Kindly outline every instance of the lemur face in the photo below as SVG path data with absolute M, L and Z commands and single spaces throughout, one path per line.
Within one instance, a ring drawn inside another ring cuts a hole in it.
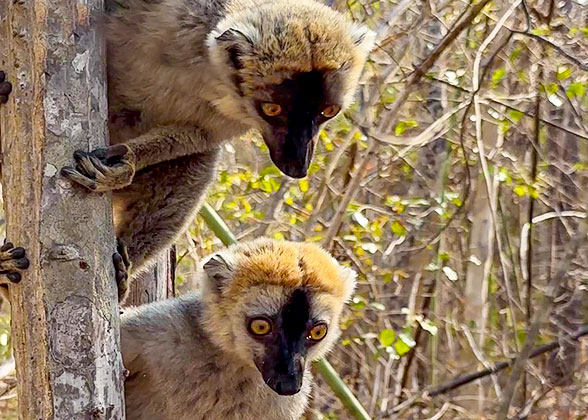
M 225 83 L 232 86 L 235 94 L 231 101 L 224 101 L 218 107 L 228 116 L 247 121 L 261 132 L 270 152 L 271 159 L 282 172 L 297 179 L 306 175 L 313 155 L 317 134 L 321 125 L 337 115 L 350 104 L 368 55 L 375 43 L 375 34 L 365 27 L 348 21 L 344 15 L 316 2 L 299 1 L 294 8 L 290 2 L 275 3 L 261 21 L 254 10 L 234 10 L 230 17 L 220 22 L 208 39 L 210 57 L 219 72 L 224 75 Z M 238 108 L 248 110 L 242 114 L 234 109 L 237 102 Z
M 277 286 L 274 290 L 254 290 L 243 320 L 244 333 L 249 336 L 248 350 L 265 383 L 279 395 L 293 395 L 300 391 L 308 363 L 321 345 L 333 340 L 326 340 L 329 335 L 338 335 L 337 325 L 331 327 L 333 315 L 325 308 L 320 308 L 314 300 L 313 292 L 305 288 L 288 289 Z
M 336 116 L 341 109 L 342 98 L 337 95 L 329 95 L 329 91 L 325 85 L 326 81 L 323 73 L 319 71 L 298 73 L 278 84 L 266 86 L 262 95 L 257 91 L 255 99 L 255 108 L 259 116 L 264 122 L 261 126 L 264 140 L 269 149 L 272 162 L 285 174 L 294 178 L 301 178 L 306 176 L 311 162 L 316 142 L 317 134 L 322 124 Z
M 264 239 L 234 247 L 211 258 L 204 266 L 208 280 L 203 293 L 208 319 L 208 332 L 217 346 L 240 359 L 247 365 L 258 371 L 266 385 L 280 395 L 292 395 L 300 392 L 310 361 L 318 359 L 328 352 L 340 334 L 338 324 L 344 305 L 355 287 L 355 275 L 352 270 L 342 267 L 324 251 L 315 245 L 276 241 Z

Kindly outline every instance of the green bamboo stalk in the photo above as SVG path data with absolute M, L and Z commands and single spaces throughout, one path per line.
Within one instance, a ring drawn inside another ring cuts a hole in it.
M 330 363 L 325 358 L 315 363 L 316 368 L 330 388 L 351 415 L 358 420 L 371 420 L 371 418 L 365 409 L 361 404 Z
M 353 418 L 357 420 L 371 420 L 371 418 L 365 409 L 344 382 L 332 366 L 325 358 L 315 363 L 315 367 L 330 388 Z M 237 243 L 237 239 L 223 220 L 211 206 L 205 203 L 200 210 L 200 215 L 204 220 L 207 225 L 220 240 L 227 246 Z
M 205 203 L 202 207 L 200 211 L 200 215 L 204 220 L 207 225 L 213 232 L 223 243 L 226 247 L 227 246 L 237 243 L 237 239 L 231 231 L 224 221 L 218 214 L 209 204 Z

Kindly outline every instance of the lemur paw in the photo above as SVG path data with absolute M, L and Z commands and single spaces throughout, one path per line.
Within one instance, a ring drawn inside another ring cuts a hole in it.
M 12 91 L 12 87 L 11 83 L 5 80 L 6 75 L 4 71 L 0 71 L 0 104 L 5 104 L 8 100 L 9 95 Z
M 79 184 L 93 191 L 102 192 L 114 190 L 126 187 L 132 182 L 135 172 L 135 155 L 126 145 L 122 144 L 105 148 L 97 149 L 91 152 L 86 152 L 79 150 L 73 153 L 76 161 L 76 167 L 74 168 L 67 166 L 61 169 L 61 174 L 71 181 Z
M 132 264 L 128 255 L 127 247 L 121 240 L 117 238 L 117 251 L 113 255 L 113 261 L 115 269 L 115 277 L 117 282 L 119 303 L 120 302 L 124 301 L 128 292 L 129 280 Z
M 4 274 L 10 282 L 17 283 L 21 281 L 21 272 L 29 267 L 29 260 L 25 257 L 26 252 L 24 248 L 20 247 L 16 247 L 10 242 L 5 242 L 3 246 L 0 249 L 0 274 Z

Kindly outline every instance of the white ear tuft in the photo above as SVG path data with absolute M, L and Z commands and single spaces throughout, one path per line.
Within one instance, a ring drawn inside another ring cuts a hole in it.
M 341 266 L 341 274 L 345 287 L 345 294 L 344 299 L 347 303 L 351 298 L 356 288 L 357 284 L 357 275 L 356 271 L 348 267 Z
M 376 36 L 375 32 L 371 31 L 368 27 L 364 25 L 358 24 L 354 22 L 351 26 L 351 36 L 355 45 L 359 47 L 362 51 L 366 55 L 370 53 L 375 46 Z

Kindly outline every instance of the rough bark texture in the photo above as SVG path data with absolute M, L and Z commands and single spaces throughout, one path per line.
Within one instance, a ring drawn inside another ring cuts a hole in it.
M 175 264 L 176 258 L 175 247 L 173 247 L 161 257 L 155 266 L 149 271 L 140 277 L 134 280 L 131 284 L 128 297 L 124 306 L 137 306 L 156 301 L 164 300 L 175 296 L 175 288 L 174 284 L 175 276 Z
M 119 350 L 119 315 L 112 257 L 115 248 L 110 200 L 107 195 L 91 194 L 59 177 L 59 169 L 69 162 L 75 149 L 91 150 L 107 143 L 107 111 L 104 56 L 104 46 L 96 31 L 96 18 L 103 6 L 103 0 L 1 0 L 0 5 L 0 50 L 1 66 L 14 86 L 9 102 L 1 111 L 2 155 L 2 170 L 8 239 L 26 248 L 31 265 L 20 284 L 11 287 L 13 335 L 18 377 L 20 418 L 24 420 L 80 419 L 124 419 L 123 368 Z

